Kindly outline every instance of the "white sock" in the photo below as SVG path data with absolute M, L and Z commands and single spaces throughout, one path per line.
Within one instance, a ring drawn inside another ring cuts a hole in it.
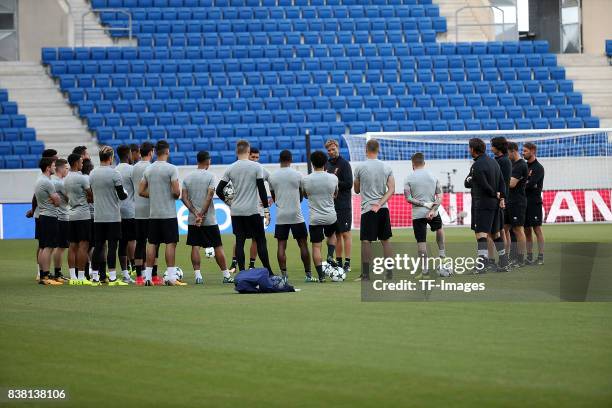
M 85 280 L 85 271 L 83 270 L 78 270 L 78 279 L 82 281 Z
M 152 280 L 152 267 L 146 267 L 145 270 L 145 280 Z
M 128 270 L 124 270 L 122 271 L 124 278 L 129 279 L 130 277 L 129 271 Z
M 195 275 L 195 278 L 198 279 L 202 279 L 201 271 L 200 270 L 196 270 L 194 271 Z
M 71 280 L 73 280 L 77 279 L 76 273 L 76 269 L 74 268 L 69 268 L 69 275 Z
M 221 271 L 223 272 L 223 276 L 226 278 L 232 277 L 231 276 L 231 275 L 229 271 L 230 270 L 225 269 L 227 270 Z
M 109 270 L 109 278 L 111 281 L 115 281 L 117 279 L 116 275 L 116 271 L 114 270 Z
M 99 272 L 97 271 L 91 271 L 91 276 L 92 280 L 98 282 L 99 280 Z
M 439 252 L 439 257 L 443 258 L 447 256 L 446 255 L 445 249 L 440 249 Z
M 176 267 L 168 267 L 167 270 L 167 280 L 171 282 L 175 282 L 176 280 Z

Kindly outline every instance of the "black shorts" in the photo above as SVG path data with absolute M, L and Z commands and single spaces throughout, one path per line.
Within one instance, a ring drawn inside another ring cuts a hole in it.
M 482 233 L 495 234 L 500 231 L 500 223 L 501 212 L 497 209 L 472 209 L 472 214 L 471 229 L 478 233 Z
M 68 248 L 69 246 L 69 240 L 70 232 L 69 221 L 62 220 L 58 220 L 58 247 L 61 248 Z
M 149 219 L 148 226 L 148 242 L 155 245 L 176 243 L 179 242 L 178 226 L 178 222 L 177 218 L 169 218 L 165 219 Z
M 360 240 L 363 241 L 373 241 L 382 240 L 380 241 L 388 240 L 392 235 L 389 208 L 380 208 L 378 212 L 369 211 L 361 215 Z
M 58 247 L 59 226 L 57 218 L 53 217 L 46 216 L 40 215 L 38 219 L 39 221 L 39 232 L 38 236 L 39 248 L 54 248 Z
M 86 219 L 84 220 L 79 220 L 69 221 L 69 241 L 72 243 L 77 243 L 82 241 L 91 242 L 91 230 L 92 228 L 90 219 Z
M 340 209 L 336 210 L 337 218 L 337 231 L 335 232 L 341 233 L 350 231 L 352 227 L 352 208 L 346 209 Z
M 246 216 L 231 216 L 233 234 L 236 236 L 241 235 L 247 238 L 257 238 L 265 235 L 265 231 L 263 219 L 262 215 L 256 214 Z
M 326 236 L 328 238 L 337 232 L 337 224 L 335 221 L 333 224 L 325 225 L 309 225 L 310 241 L 312 243 L 319 243 L 323 241 Z
M 532 227 L 541 226 L 543 221 L 542 218 L 543 214 L 542 207 L 542 203 L 537 202 L 533 203 L 528 202 L 528 204 L 526 208 L 524 226 L 527 227 Z
M 34 217 L 35 225 L 35 239 L 38 239 L 39 237 L 39 219 L 37 216 L 35 219 Z
M 95 246 L 103 245 L 105 241 L 117 241 L 121 239 L 121 222 L 94 222 Z
M 429 224 L 431 231 L 436 231 L 442 228 L 442 221 L 440 215 L 438 214 L 430 220 L 426 218 L 413 219 L 413 230 L 417 243 L 426 242 L 427 228 Z
M 90 246 L 95 246 L 95 231 L 93 217 L 89 220 L 90 232 Z
M 147 219 L 137 219 L 135 220 L 136 226 L 136 240 L 139 242 L 146 242 L 148 237 L 148 228 L 149 220 Z
M 512 227 L 523 226 L 525 222 L 526 206 L 520 204 L 508 203 L 505 208 L 504 221 L 505 225 L 511 225 Z
M 200 226 L 192 225 L 188 225 L 187 245 L 192 246 L 204 247 L 205 248 L 211 247 L 215 248 L 221 246 L 222 242 L 220 232 L 218 225 Z
M 122 234 L 121 239 L 124 241 L 131 241 L 136 240 L 137 234 L 136 219 L 121 219 L 121 228 Z
M 307 228 L 305 222 L 300 223 L 292 224 L 276 224 L 275 229 L 275 238 L 279 240 L 284 241 L 288 240 L 290 230 L 294 239 L 303 239 L 308 237 L 308 233 Z

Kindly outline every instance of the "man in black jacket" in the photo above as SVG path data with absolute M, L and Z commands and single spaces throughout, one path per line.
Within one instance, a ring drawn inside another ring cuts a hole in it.
M 512 170 L 512 164 L 508 156 L 508 141 L 504 136 L 491 138 L 491 150 L 498 165 L 499 165 L 506 188 L 502 196 L 507 205 L 509 191 L 509 186 Z M 505 214 L 506 210 L 500 210 L 500 232 L 498 237 L 493 240 L 488 239 L 489 259 L 490 266 L 494 267 L 494 254 L 502 242 L 504 249 L 504 255 L 499 260 L 498 271 L 506 271 L 508 263 L 508 255 L 510 251 L 511 236 L 504 230 Z
M 536 156 L 537 148 L 535 144 L 528 142 L 523 145 L 523 156 L 528 165 L 528 175 L 525 188 L 527 199 L 527 203 L 525 221 L 525 230 L 527 245 L 527 256 L 526 263 L 531 264 L 535 263 L 542 265 L 544 261 L 544 235 L 542 229 L 542 191 L 545 172 L 542 164 L 538 161 Z M 532 229 L 536 236 L 538 244 L 538 256 L 537 261 L 533 259 L 533 246 Z
M 468 176 L 465 181 L 465 187 L 471 189 L 472 205 L 471 217 L 472 221 L 471 229 L 475 231 L 477 243 L 477 253 L 480 261 L 475 273 L 484 273 L 485 269 L 480 267 L 488 264 L 487 236 L 494 240 L 500 230 L 500 208 L 504 208 L 504 195 L 506 188 L 500 168 L 496 161 L 485 154 L 486 147 L 484 142 L 478 138 L 472 138 L 469 142 L 469 151 L 474 160 Z M 503 255 L 503 241 L 500 249 L 499 247 L 497 253 Z
M 336 261 L 339 266 L 342 266 L 347 274 L 350 272 L 350 264 L 352 237 L 351 235 L 352 219 L 352 196 L 353 176 L 351 167 L 348 161 L 339 155 L 339 145 L 337 140 L 333 139 L 329 139 L 325 144 L 329 158 L 326 165 L 326 171 L 337 176 L 338 180 L 338 193 L 334 203 L 337 216 L 336 245 Z M 333 254 L 328 254 L 328 263 L 333 263 Z M 342 263 L 342 256 L 344 252 L 345 258 L 344 266 Z

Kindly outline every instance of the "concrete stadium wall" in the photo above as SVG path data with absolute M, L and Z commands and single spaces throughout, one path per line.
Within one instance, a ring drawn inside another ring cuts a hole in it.
M 612 24 L 609 22 L 612 21 L 612 2 L 609 0 L 582 0 L 582 32 L 583 52 L 587 54 L 601 54 L 605 53 L 605 39 L 612 39 Z
M 582 158 L 539 158 L 546 171 L 545 188 L 551 190 L 612 188 L 612 158 L 604 157 L 586 157 Z M 26 203 L 31 201 L 34 185 L 40 171 L 35 169 L 26 170 L 0 170 L 0 203 Z M 427 162 L 427 167 L 431 173 L 439 179 L 442 185 L 447 185 L 447 178 L 446 173 L 455 169 L 456 173 L 450 176 L 456 192 L 466 192 L 463 182 L 469 171 L 471 164 L 471 160 L 431 160 Z M 396 192 L 402 192 L 405 177 L 411 172 L 411 163 L 407 161 L 389 161 L 396 179 Z M 223 165 L 213 165 L 210 170 L 220 179 L 227 166 Z M 181 166 L 178 171 L 181 179 L 194 170 L 196 166 Z M 297 170 L 306 174 L 306 163 L 293 165 Z M 263 165 L 272 172 L 279 167 L 275 164 Z M 353 168 L 359 164 L 352 162 Z
M 40 62 L 41 50 L 42 47 L 74 46 L 74 24 L 67 5 L 65 1 L 61 0 L 18 0 L 18 20 L 19 55 L 21 61 Z

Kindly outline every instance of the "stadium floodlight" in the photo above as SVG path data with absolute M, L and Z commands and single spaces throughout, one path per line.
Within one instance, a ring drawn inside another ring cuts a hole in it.
M 375 137 L 380 143 L 381 148 L 379 158 L 391 164 L 396 180 L 396 194 L 390 201 L 393 227 L 407 227 L 411 225 L 411 209 L 402 196 L 404 179 L 412 170 L 410 159 L 415 152 L 424 152 L 428 170 L 439 178 L 442 185 L 451 185 L 455 192 L 445 192 L 441 211 L 443 220 L 446 224 L 469 225 L 471 197 L 463 182 L 469 171 L 472 161 L 468 151 L 468 141 L 472 138 L 481 138 L 487 145 L 487 153 L 491 155 L 490 138 L 501 136 L 517 143 L 520 150 L 527 141 L 537 145 L 537 158 L 545 169 L 543 200 L 543 219 L 545 223 L 588 222 L 612 222 L 612 129 L 608 128 L 579 129 L 507 130 L 461 131 L 395 132 L 371 132 L 363 134 L 348 134 L 344 136 L 347 143 L 352 164 L 365 160 L 365 143 Z M 354 208 L 358 208 L 359 196 L 354 195 Z

